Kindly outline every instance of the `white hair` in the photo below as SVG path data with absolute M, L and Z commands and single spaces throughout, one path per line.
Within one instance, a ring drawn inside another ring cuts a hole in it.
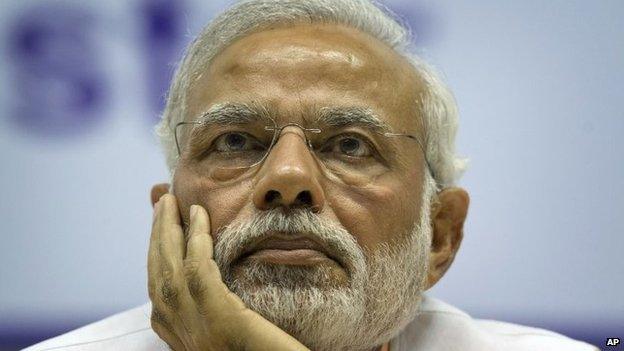
M 465 168 L 467 161 L 458 157 L 455 153 L 455 137 L 458 124 L 458 111 L 453 95 L 440 78 L 435 70 L 413 52 L 410 30 L 397 16 L 378 3 L 368 0 L 244 0 L 226 10 L 207 25 L 189 46 L 177 69 L 167 98 L 167 102 L 161 121 L 156 127 L 156 133 L 160 138 L 166 156 L 166 160 L 172 178 L 178 160 L 178 156 L 174 138 L 174 126 L 185 119 L 187 106 L 187 95 L 193 82 L 198 79 L 211 62 L 214 57 L 239 38 L 275 25 L 286 26 L 304 23 L 310 24 L 325 23 L 345 25 L 371 35 L 392 48 L 398 53 L 410 61 L 425 85 L 424 93 L 418 97 L 414 97 L 414 103 L 420 105 L 426 137 L 424 144 L 425 154 L 438 188 L 443 188 L 454 185 Z
M 356 237 L 340 224 L 316 215 L 306 209 L 295 209 L 287 215 L 278 208 L 257 212 L 249 218 L 239 219 L 219 229 L 215 244 L 215 257 L 225 284 L 252 310 L 257 312 L 311 349 L 318 351 L 350 351 L 369 350 L 384 343 L 398 335 L 415 316 L 419 309 L 427 282 L 430 250 L 432 240 L 431 209 L 435 196 L 436 184 L 430 175 L 426 173 L 420 214 L 406 233 L 381 233 L 387 237 L 394 237 L 391 241 L 382 243 L 373 249 L 365 249 L 358 244 Z M 334 252 L 340 252 L 340 261 L 348 277 L 346 282 L 337 277 L 336 268 L 329 265 L 297 266 L 274 265 L 252 260 L 239 260 L 251 242 L 258 242 L 274 231 L 287 233 L 304 232 L 331 247 Z

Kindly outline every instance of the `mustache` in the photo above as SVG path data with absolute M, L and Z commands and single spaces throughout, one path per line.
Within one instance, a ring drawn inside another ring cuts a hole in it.
M 304 208 L 291 209 L 287 211 L 279 208 L 255 213 L 251 218 L 222 227 L 216 233 L 214 254 L 216 262 L 221 269 L 226 269 L 247 252 L 254 245 L 269 238 L 275 237 L 276 232 L 283 236 L 291 236 L 295 238 L 304 238 L 309 239 L 319 244 L 342 266 L 350 273 L 356 269 L 355 265 L 365 260 L 363 251 L 353 236 L 341 225 L 323 218 Z

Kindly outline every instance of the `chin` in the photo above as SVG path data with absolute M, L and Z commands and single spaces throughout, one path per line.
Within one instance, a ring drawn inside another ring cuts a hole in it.
M 232 272 L 232 280 L 227 283 L 231 290 L 239 296 L 247 306 L 313 350 L 344 350 L 345 330 L 352 330 L 360 325 L 365 316 L 365 304 L 361 288 L 355 289 L 348 282 L 338 281 L 333 276 L 347 276 L 342 269 L 329 265 L 297 266 L 260 263 L 246 263 L 234 268 Z
M 307 265 L 296 265 L 280 264 L 250 260 L 245 260 L 238 263 L 234 264 L 229 272 L 225 274 L 226 285 L 234 290 L 256 290 L 268 287 L 277 287 L 285 289 L 324 289 L 322 290 L 348 288 L 350 285 L 348 273 L 338 264 L 333 261 L 323 262 Z

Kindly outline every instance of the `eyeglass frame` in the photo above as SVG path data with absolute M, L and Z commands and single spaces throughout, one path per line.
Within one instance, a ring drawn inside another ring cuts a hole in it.
M 304 135 L 308 148 L 313 151 L 313 147 L 305 132 L 308 131 L 316 134 L 321 133 L 321 129 L 315 128 L 307 128 L 295 122 L 290 122 L 278 128 L 276 123 L 276 127 L 266 126 L 263 128 L 267 131 L 273 131 L 274 133 L 273 137 L 265 155 L 257 162 L 247 167 L 241 167 L 241 169 L 251 168 L 263 163 L 266 158 L 267 158 L 273 147 L 278 141 L 283 130 L 285 128 L 289 126 L 295 126 L 304 131 Z M 410 134 L 373 131 L 374 132 L 385 137 L 406 137 L 416 141 L 423 154 L 428 169 L 432 177 L 435 179 L 435 174 L 428 159 L 427 154 L 423 145 L 418 137 Z M 204 123 L 200 121 L 183 121 L 177 123 L 174 128 L 174 137 L 179 159 L 182 155 L 178 138 L 178 128 L 183 125 L 200 125 Z

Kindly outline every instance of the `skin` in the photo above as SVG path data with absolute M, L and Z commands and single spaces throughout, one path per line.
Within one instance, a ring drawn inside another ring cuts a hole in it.
M 212 239 L 219 228 L 237 219 L 248 218 L 254 213 L 278 206 L 288 207 L 298 205 L 297 195 L 306 190 L 312 195 L 308 205 L 320 216 L 340 224 L 352 234 L 365 253 L 373 251 L 379 244 L 399 241 L 415 221 L 421 205 L 424 172 L 422 151 L 416 148 L 367 186 L 355 186 L 333 181 L 322 173 L 302 140 L 302 131 L 288 126 L 263 164 L 235 182 L 220 181 L 202 176 L 180 163 L 173 178 L 175 193 L 164 196 L 169 190 L 169 184 L 157 184 L 152 189 L 151 197 L 153 205 L 161 199 L 156 209 L 150 249 L 150 296 L 155 306 L 162 306 L 161 316 L 152 317 L 152 324 L 157 333 L 176 350 L 215 349 L 306 349 L 301 344 L 245 306 L 221 281 L 212 257 Z M 229 102 L 256 103 L 269 107 L 280 126 L 289 122 L 301 123 L 310 112 L 325 106 L 358 106 L 370 108 L 396 132 L 419 135 L 423 133 L 418 117 L 420 112 L 414 101 L 423 88 L 423 83 L 406 60 L 380 41 L 357 30 L 342 26 L 324 24 L 269 29 L 251 34 L 235 42 L 220 53 L 192 86 L 189 92 L 187 120 L 192 120 L 216 104 Z M 433 231 L 427 289 L 435 285 L 451 265 L 462 239 L 469 198 L 465 190 L 453 187 L 440 191 L 431 211 Z M 163 304 L 162 285 L 173 286 L 183 301 L 174 306 Z M 188 292 L 194 278 L 211 293 L 194 295 Z M 180 221 L 200 229 L 185 242 Z M 269 190 L 278 191 L 282 197 L 270 203 L 265 196 Z M 199 205 L 201 215 L 192 220 L 190 214 L 191 205 Z M 226 297 L 228 302 L 218 306 L 208 303 L 216 297 Z M 271 332 L 273 345 L 266 345 L 266 339 L 258 336 Z M 195 326 L 194 333 L 181 326 Z M 201 267 L 199 274 L 191 273 L 197 266 Z M 222 332 L 231 329 L 237 332 Z

